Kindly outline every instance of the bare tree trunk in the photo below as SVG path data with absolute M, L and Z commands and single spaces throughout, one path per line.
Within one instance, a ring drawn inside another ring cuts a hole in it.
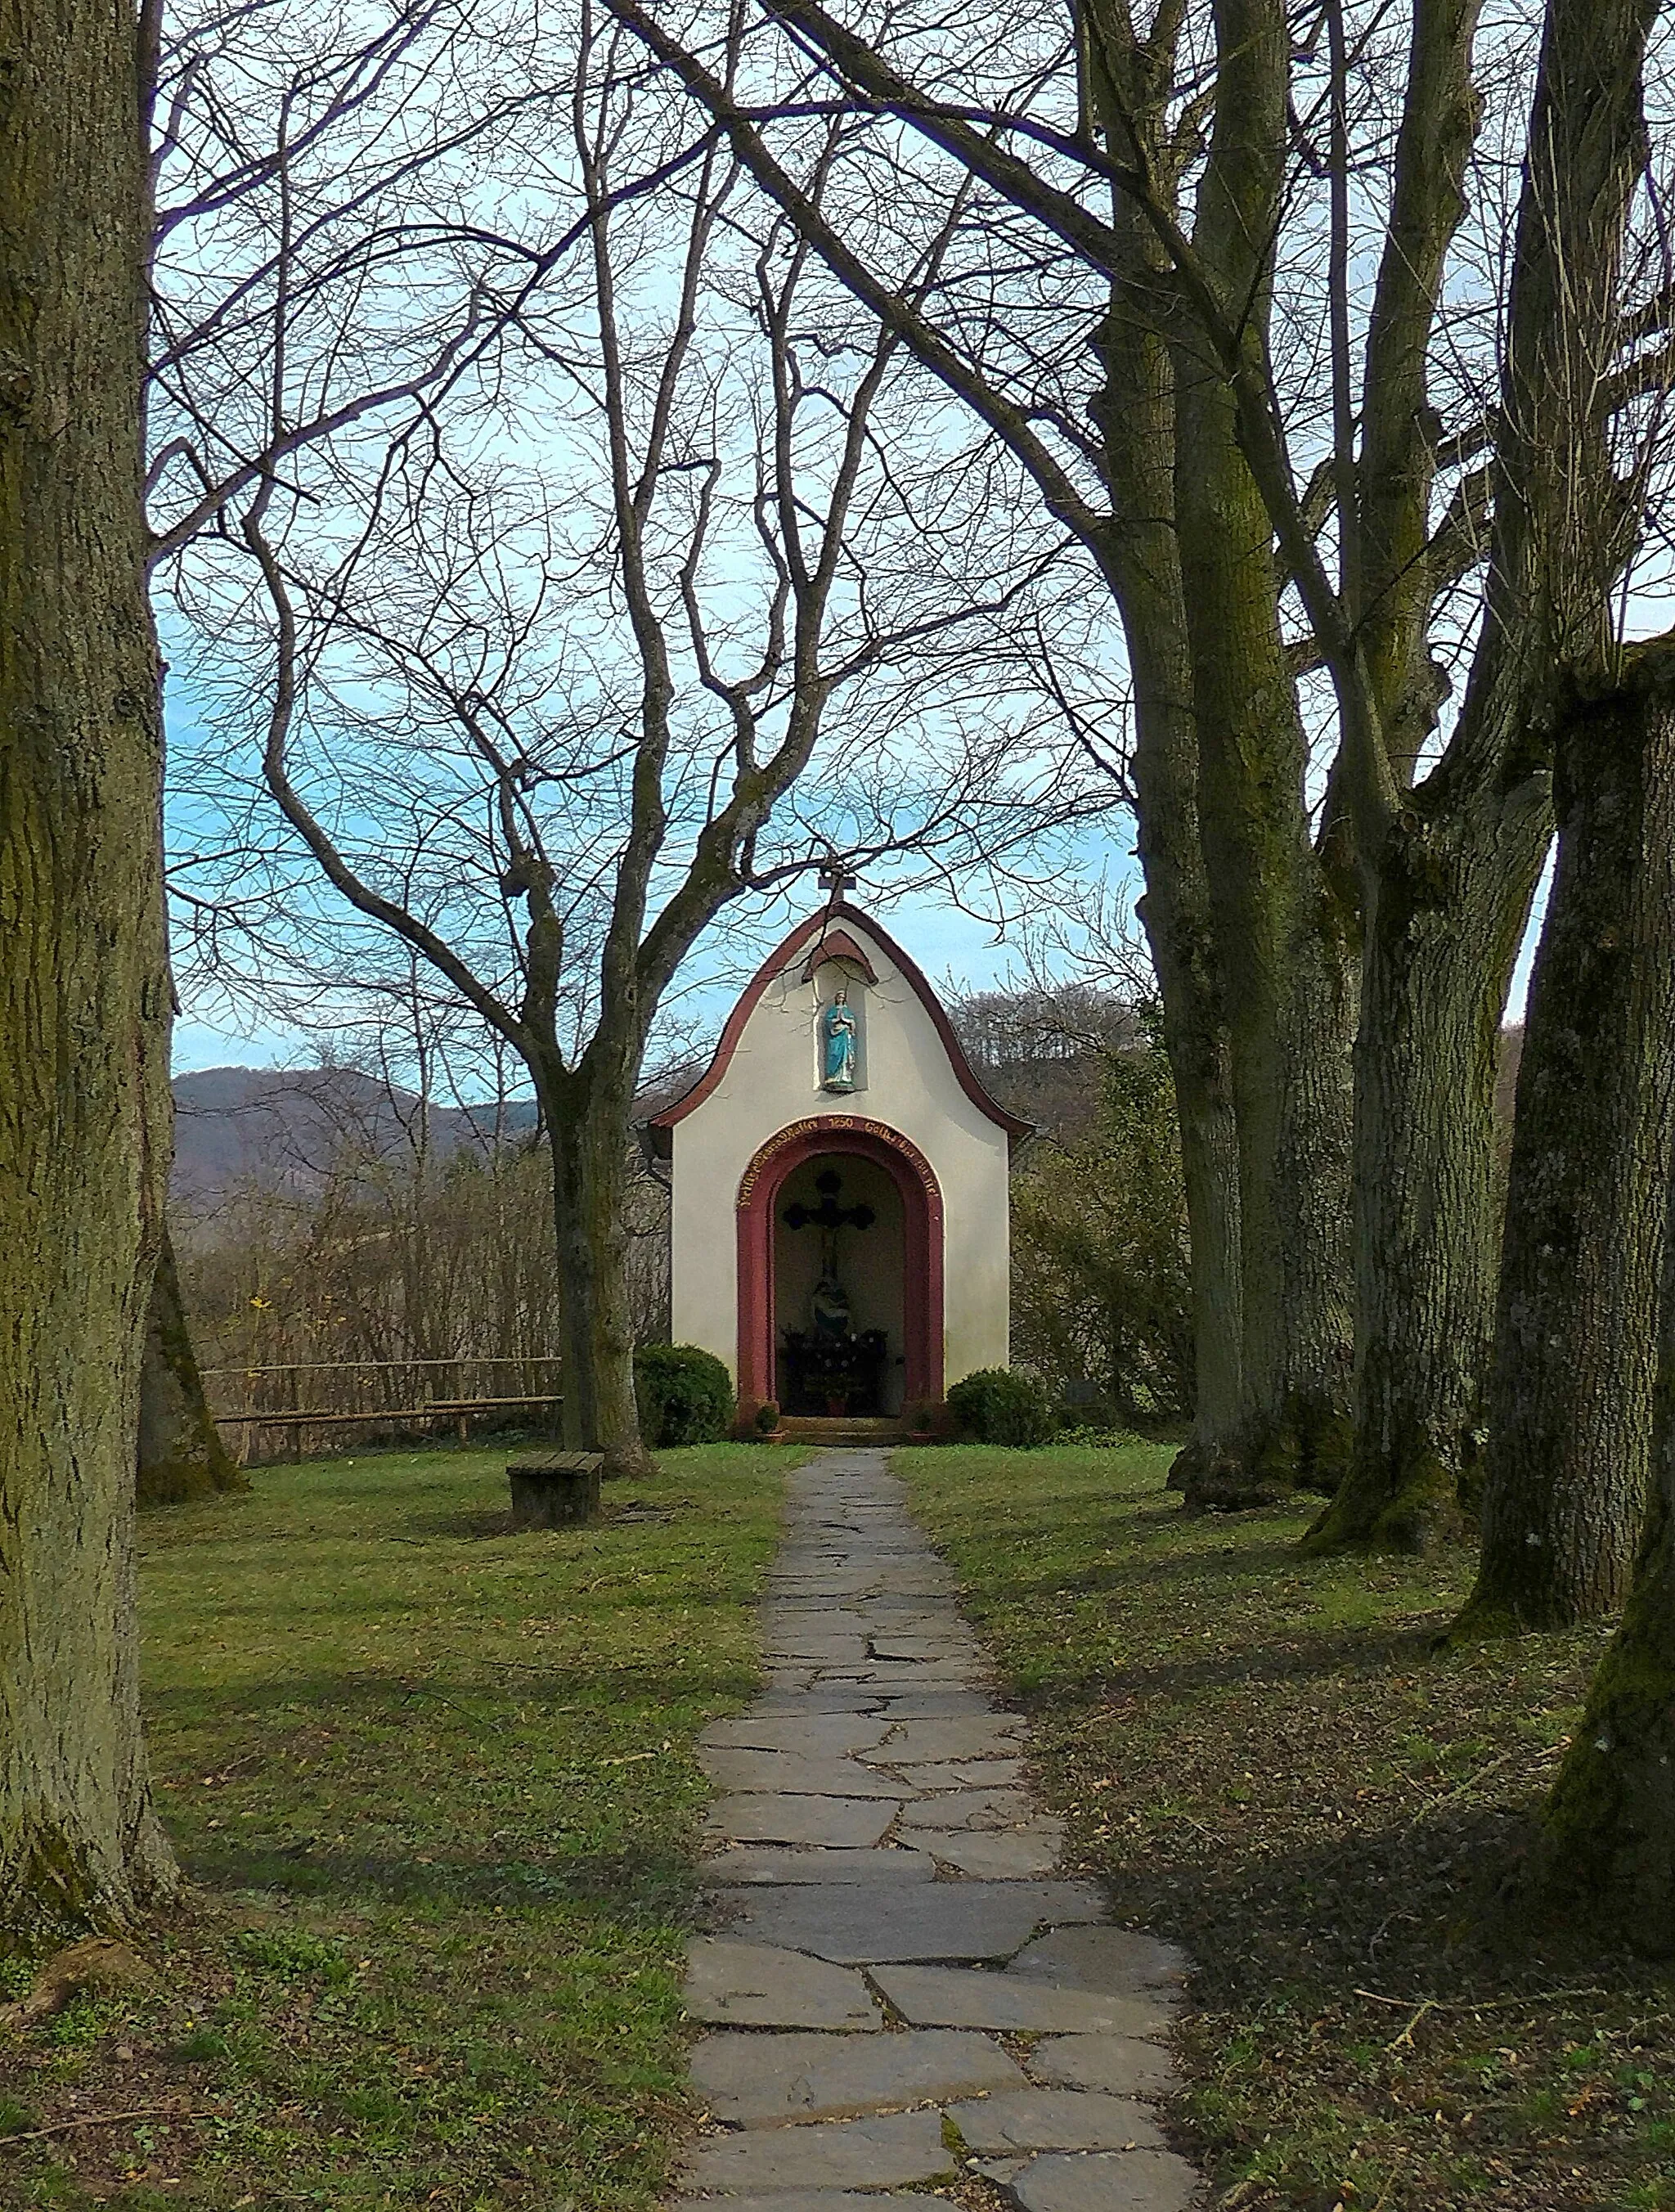
M 1350 1039 L 1353 1006 L 1346 932 L 1314 854 L 1306 796 L 1307 744 L 1281 626 L 1272 524 L 1241 446 L 1236 398 L 1195 323 L 1175 319 L 1174 502 L 1197 727 L 1199 830 L 1225 991 L 1240 1162 L 1242 1407 L 1239 1431 L 1216 1462 L 1196 1468 L 1185 1484 L 1188 1505 L 1234 1507 L 1271 1499 L 1305 1480 L 1335 1488 L 1347 1447 L 1350 1373 Z M 1193 246 L 1229 295 L 1246 301 L 1253 320 L 1265 320 L 1286 150 L 1289 34 L 1277 0 L 1227 0 L 1218 12 L 1217 118 L 1199 193 Z
M 1649 1508 L 1622 1622 L 1604 1656 L 1545 1810 L 1542 1835 L 1532 1866 L 1537 1886 L 1552 1892 L 1569 1911 L 1580 1903 L 1618 1936 L 1654 1957 L 1675 1954 L 1675 1241 L 1666 1252 L 1652 1445 Z
M 1197 1468 L 1217 1465 L 1237 1440 L 1242 1415 L 1238 1146 L 1223 992 L 1198 822 L 1196 733 L 1179 560 L 1172 516 L 1173 405 L 1168 352 L 1146 316 L 1126 311 L 1119 299 L 1101 337 L 1109 385 L 1100 410 L 1124 424 L 1124 435 L 1108 435 L 1115 519 L 1100 547 L 1126 632 L 1134 693 L 1136 814 L 1145 890 L 1138 908 L 1159 980 L 1163 1042 L 1174 1078 L 1191 1245 L 1195 1385 L 1193 1431 L 1170 1477 L 1176 1487 Z
M 1508 803 L 1497 841 L 1444 817 L 1403 836 L 1405 851 L 1387 856 L 1369 917 L 1356 1066 L 1356 1423 L 1352 1462 L 1344 1485 L 1304 1540 L 1317 1553 L 1354 1546 L 1419 1552 L 1464 1533 L 1480 1471 L 1483 1382 L 1492 1328 L 1496 1258 L 1494 1092 L 1501 1012 L 1545 843 L 1545 790 L 1532 781 L 1521 811 Z
M 139 450 L 146 209 L 139 127 L 138 33 L 130 6 L 70 0 L 51 9 L 8 1 L 0 15 L 9 124 L 0 142 L 0 1927 L 11 1933 L 125 1923 L 173 1889 L 174 1865 L 152 1808 L 140 1729 L 134 1587 L 135 1454 L 142 1346 L 159 1243 L 168 1146 L 167 991 L 161 872 L 161 738 L 157 660 L 144 593 Z
M 172 1243 L 166 1224 L 150 1297 L 141 1376 L 138 1438 L 137 1501 L 141 1507 L 179 1502 L 215 1492 L 248 1490 L 249 1485 L 226 1450 L 208 1407 L 184 1310 Z
M 1493 476 L 1494 520 L 1484 631 L 1454 743 L 1363 860 L 1370 883 L 1357 1094 L 1358 1427 L 1352 1476 L 1308 1539 L 1315 1550 L 1360 1543 L 1422 1549 L 1454 1532 L 1476 1483 L 1477 1376 L 1493 1326 L 1492 1091 L 1496 1036 L 1506 987 L 1549 829 L 1543 772 L 1569 685 L 1590 687 L 1604 675 L 1612 584 L 1620 574 L 1636 511 L 1616 480 L 1600 398 L 1621 348 L 1618 283 L 1627 210 L 1645 155 L 1642 66 L 1654 0 L 1549 0 L 1520 197 Z
M 563 1375 L 562 1436 L 567 1446 L 604 1452 L 605 1475 L 646 1475 L 656 1468 L 641 1437 L 634 1383 L 634 1329 L 628 1263 L 629 1118 L 632 1102 L 628 1087 L 590 1077 L 586 1066 L 543 1090 L 554 1167 L 554 1199 L 559 1262 Z
M 1632 679 L 1604 697 L 1580 701 L 1560 728 L 1556 752 L 1558 860 L 1533 981 L 1520 1075 L 1503 1249 L 1483 1509 L 1484 1547 L 1476 1588 L 1453 1633 L 1456 1640 L 1569 1626 L 1622 1601 L 1644 1511 L 1656 1349 L 1656 1299 L 1668 1193 L 1675 1087 L 1675 656 L 1666 646 L 1641 653 Z
M 1135 817 L 1145 890 L 1138 908 L 1159 981 L 1162 1036 L 1174 1086 L 1190 1239 L 1194 1357 L 1193 1425 L 1169 1479 L 1179 1488 L 1198 1468 L 1217 1464 L 1238 1436 L 1242 1413 L 1242 1337 L 1237 1137 L 1223 984 L 1198 822 L 1199 757 L 1185 599 L 1174 512 L 1174 371 L 1158 312 L 1165 262 L 1156 236 L 1126 196 L 1114 195 L 1111 218 L 1126 263 L 1096 339 L 1106 383 L 1091 406 L 1108 454 L 1112 514 L 1094 544 L 1124 625 L 1133 689 Z M 1091 18 L 1083 82 L 1089 115 L 1110 135 L 1139 133 L 1154 159 L 1162 150 L 1174 58 L 1168 34 L 1144 45 Z

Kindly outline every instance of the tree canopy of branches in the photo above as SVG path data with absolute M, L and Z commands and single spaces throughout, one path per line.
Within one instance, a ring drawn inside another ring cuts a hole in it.
M 1200 1502 L 1241 1503 L 1302 1474 L 1327 1481 L 1352 1409 L 1352 1450 L 1313 1541 L 1423 1547 L 1453 1534 L 1474 1476 L 1496 1283 L 1492 1111 L 1496 1031 L 1550 828 L 1553 736 L 1563 702 L 1634 584 L 1661 560 L 1669 285 L 1641 108 L 1650 8 L 1553 0 L 1543 23 L 1484 25 L 1472 0 L 1391 9 L 1326 3 L 1294 21 L 1277 0 L 1165 5 L 1147 19 L 1093 0 L 1066 33 L 1051 10 L 998 13 L 955 42 L 911 12 L 837 19 L 815 0 L 770 0 L 725 81 L 711 58 L 737 23 L 610 0 L 854 295 L 1010 447 L 1047 509 L 1093 553 L 1127 635 L 1144 905 L 1177 1087 L 1193 1229 L 1200 1412 L 1188 1487 Z M 831 108 L 873 125 L 851 168 L 810 198 L 810 134 Z M 971 211 L 932 287 L 906 289 L 904 259 L 957 199 Z
M 1006 635 L 1046 617 L 1059 532 L 1013 522 L 992 544 L 978 524 L 1006 501 L 1012 467 L 839 288 L 718 143 L 682 161 L 665 100 L 622 67 L 623 38 L 583 11 L 561 142 L 547 148 L 552 227 L 576 245 L 501 316 L 495 362 L 380 440 L 319 441 L 261 478 L 241 510 L 242 571 L 202 546 L 179 566 L 176 591 L 200 638 L 193 679 L 217 736 L 188 779 L 218 852 L 191 878 L 208 911 L 251 896 L 252 850 L 294 975 L 399 988 L 422 970 L 438 1005 L 470 1014 L 528 1070 L 551 1151 L 565 1347 L 564 1432 L 621 1468 L 640 1463 L 625 1261 L 628 1124 L 651 1026 L 682 959 L 730 900 L 790 884 L 830 856 L 1003 854 L 1076 799 L 1076 781 L 1035 726 L 1053 702 L 1021 696 Z M 271 380 L 262 450 L 277 454 L 313 402 L 306 304 L 281 244 L 269 289 Z M 274 682 L 258 702 L 242 673 L 264 645 Z M 276 803 L 292 842 L 276 851 L 266 805 Z M 943 241 L 931 238 L 919 281 L 932 282 Z M 229 730 L 246 740 L 230 773 L 222 763 Z

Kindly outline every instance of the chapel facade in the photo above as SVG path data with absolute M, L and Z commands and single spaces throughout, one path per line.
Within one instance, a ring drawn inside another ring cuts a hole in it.
M 1031 1126 L 998 1105 L 973 1072 L 932 987 L 907 954 L 859 908 L 835 902 L 796 926 L 758 971 L 731 1013 L 709 1067 L 686 1097 L 652 1119 L 651 1137 L 672 1165 L 672 1336 L 714 1352 L 733 1373 L 743 1415 L 771 1400 L 787 1415 L 890 1419 L 939 1400 L 963 1374 L 1008 1363 L 1010 1152 Z

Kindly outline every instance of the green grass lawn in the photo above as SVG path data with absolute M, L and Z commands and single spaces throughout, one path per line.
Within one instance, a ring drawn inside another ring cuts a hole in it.
M 654 2200 L 684 2117 L 679 1963 L 705 1787 L 690 1748 L 703 1723 L 749 1700 L 759 1675 L 753 1601 L 776 1538 L 786 1450 L 725 1445 L 665 1453 L 657 1481 L 606 1488 L 606 1517 L 584 1530 L 511 1534 L 501 1451 L 389 1453 L 261 1470 L 252 1495 L 149 1513 L 142 1522 L 146 1711 L 160 1806 L 193 1887 L 186 1916 L 144 1947 L 162 1976 L 155 1996 L 82 1999 L 0 2062 L 0 2202 L 9 2206 L 245 2207 L 640 2208 Z M 64 2126 L 112 2111 L 143 2115 L 120 2126 Z
M 1200 1966 L 1180 2049 L 1187 2084 L 1177 2113 L 1185 2144 L 1207 2162 L 1228 2212 L 1503 2212 L 1675 2207 L 1675 1990 L 1667 1976 L 1562 1930 L 1511 1929 L 1498 1953 L 1475 1938 L 1473 1916 L 1514 1857 L 1599 1651 L 1602 1629 L 1435 1659 L 1429 1645 L 1470 1582 L 1471 1562 L 1303 1561 L 1293 1547 L 1308 1511 L 1187 1520 L 1162 1486 L 1168 1449 L 1023 1452 L 952 1449 L 897 1453 L 922 1519 L 962 1577 L 970 1612 L 1031 1716 L 1043 1791 L 1069 1819 L 1069 1863 L 1108 1878 L 1120 1917 L 1180 1937 Z

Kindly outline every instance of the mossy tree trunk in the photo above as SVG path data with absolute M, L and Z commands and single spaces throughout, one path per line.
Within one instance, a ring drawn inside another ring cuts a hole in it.
M 1603 696 L 1579 701 L 1561 726 L 1556 749 L 1558 859 L 1532 983 L 1519 1080 L 1502 1258 L 1482 1518 L 1484 1546 L 1476 1589 L 1453 1632 L 1456 1640 L 1569 1626 L 1622 1601 L 1643 1515 L 1675 1090 L 1675 651 L 1666 642 L 1637 651 L 1628 681 Z
M 1198 818 L 1225 990 L 1238 1143 L 1241 1276 L 1241 1403 L 1239 1424 L 1216 1461 L 1194 1468 L 1184 1485 L 1189 1506 L 1242 1506 L 1271 1499 L 1302 1482 L 1335 1488 L 1347 1439 L 1350 1376 L 1350 1042 L 1353 1011 L 1348 933 L 1314 851 L 1305 787 L 1308 750 L 1282 629 L 1272 525 L 1241 446 L 1237 405 L 1224 370 L 1193 319 L 1175 316 L 1174 491 L 1199 752 Z M 1233 0 L 1219 15 L 1216 124 L 1197 198 L 1193 245 L 1206 273 L 1257 324 L 1266 325 L 1286 160 L 1290 47 L 1284 10 L 1272 0 Z
M 1304 1540 L 1310 1552 L 1359 1547 L 1416 1553 L 1460 1540 L 1469 1525 L 1481 1451 L 1484 1379 L 1492 1328 L 1495 1285 L 1494 1095 L 1501 1010 L 1545 842 L 1545 780 L 1485 795 L 1485 810 L 1502 816 L 1498 837 L 1481 822 L 1420 814 L 1393 836 L 1369 915 L 1357 1048 L 1355 1158 L 1356 1316 L 1356 1430 L 1349 1475 Z
M 1162 1039 L 1174 1081 L 1190 1239 L 1194 1358 L 1193 1431 L 1172 1480 L 1221 1459 L 1237 1437 L 1242 1408 L 1238 1147 L 1223 984 L 1198 817 L 1198 748 L 1183 583 L 1174 514 L 1175 408 L 1173 368 L 1156 309 L 1164 260 L 1155 234 L 1120 194 L 1112 206 L 1124 257 L 1096 341 L 1105 382 L 1091 407 L 1108 453 L 1112 515 L 1092 540 L 1124 626 L 1133 689 L 1135 789 L 1138 853 L 1146 886 L 1138 908 L 1160 985 Z M 1166 34 L 1158 42 L 1106 46 L 1087 58 L 1086 94 L 1095 115 L 1114 105 L 1155 154 L 1160 150 L 1174 61 Z
M 149 1304 L 141 1376 L 137 1499 L 141 1507 L 180 1502 L 215 1492 L 246 1490 L 249 1484 L 227 1451 L 209 1408 L 185 1314 L 172 1242 L 165 1225 Z
M 1622 1622 L 1605 1654 L 1548 1801 L 1532 1870 L 1535 1886 L 1550 1893 L 1568 1912 L 1581 1905 L 1621 1939 L 1656 1957 L 1675 1954 L 1675 1241 L 1666 1246 L 1651 1453 L 1648 1510 Z
M 606 1476 L 650 1474 L 655 1465 L 641 1437 L 634 1376 L 634 1333 L 628 1273 L 628 1132 L 633 1104 L 632 1072 L 640 1065 L 637 1044 L 617 1080 L 600 1073 L 593 1054 L 571 1075 L 555 1073 L 540 1087 L 552 1160 L 563 1363 L 561 1434 L 567 1447 L 602 1451 Z
M 1483 1473 L 1476 1457 L 1478 1371 L 1493 1333 L 1492 1102 L 1496 1036 L 1513 960 L 1548 834 L 1547 772 L 1568 693 L 1604 677 L 1611 592 L 1638 519 L 1615 475 L 1604 394 L 1620 356 L 1619 275 L 1628 208 L 1645 155 L 1641 70 L 1654 0 L 1549 0 L 1519 209 L 1491 482 L 1493 514 L 1484 623 L 1456 734 L 1439 767 L 1362 842 L 1369 887 L 1357 1119 L 1357 1440 L 1351 1476 L 1308 1539 L 1316 1551 L 1359 1544 L 1420 1549 L 1455 1534 Z
M 168 1148 L 168 1011 L 161 862 L 161 736 L 158 665 L 144 590 L 139 442 L 148 204 L 141 154 L 139 35 L 132 9 L 115 0 L 9 1 L 0 12 L 8 122 L 0 143 L 0 1941 L 85 1925 L 121 1926 L 173 1891 L 174 1865 L 152 1811 L 140 1727 L 134 1588 L 135 1442 L 147 1307 L 159 1249 Z

